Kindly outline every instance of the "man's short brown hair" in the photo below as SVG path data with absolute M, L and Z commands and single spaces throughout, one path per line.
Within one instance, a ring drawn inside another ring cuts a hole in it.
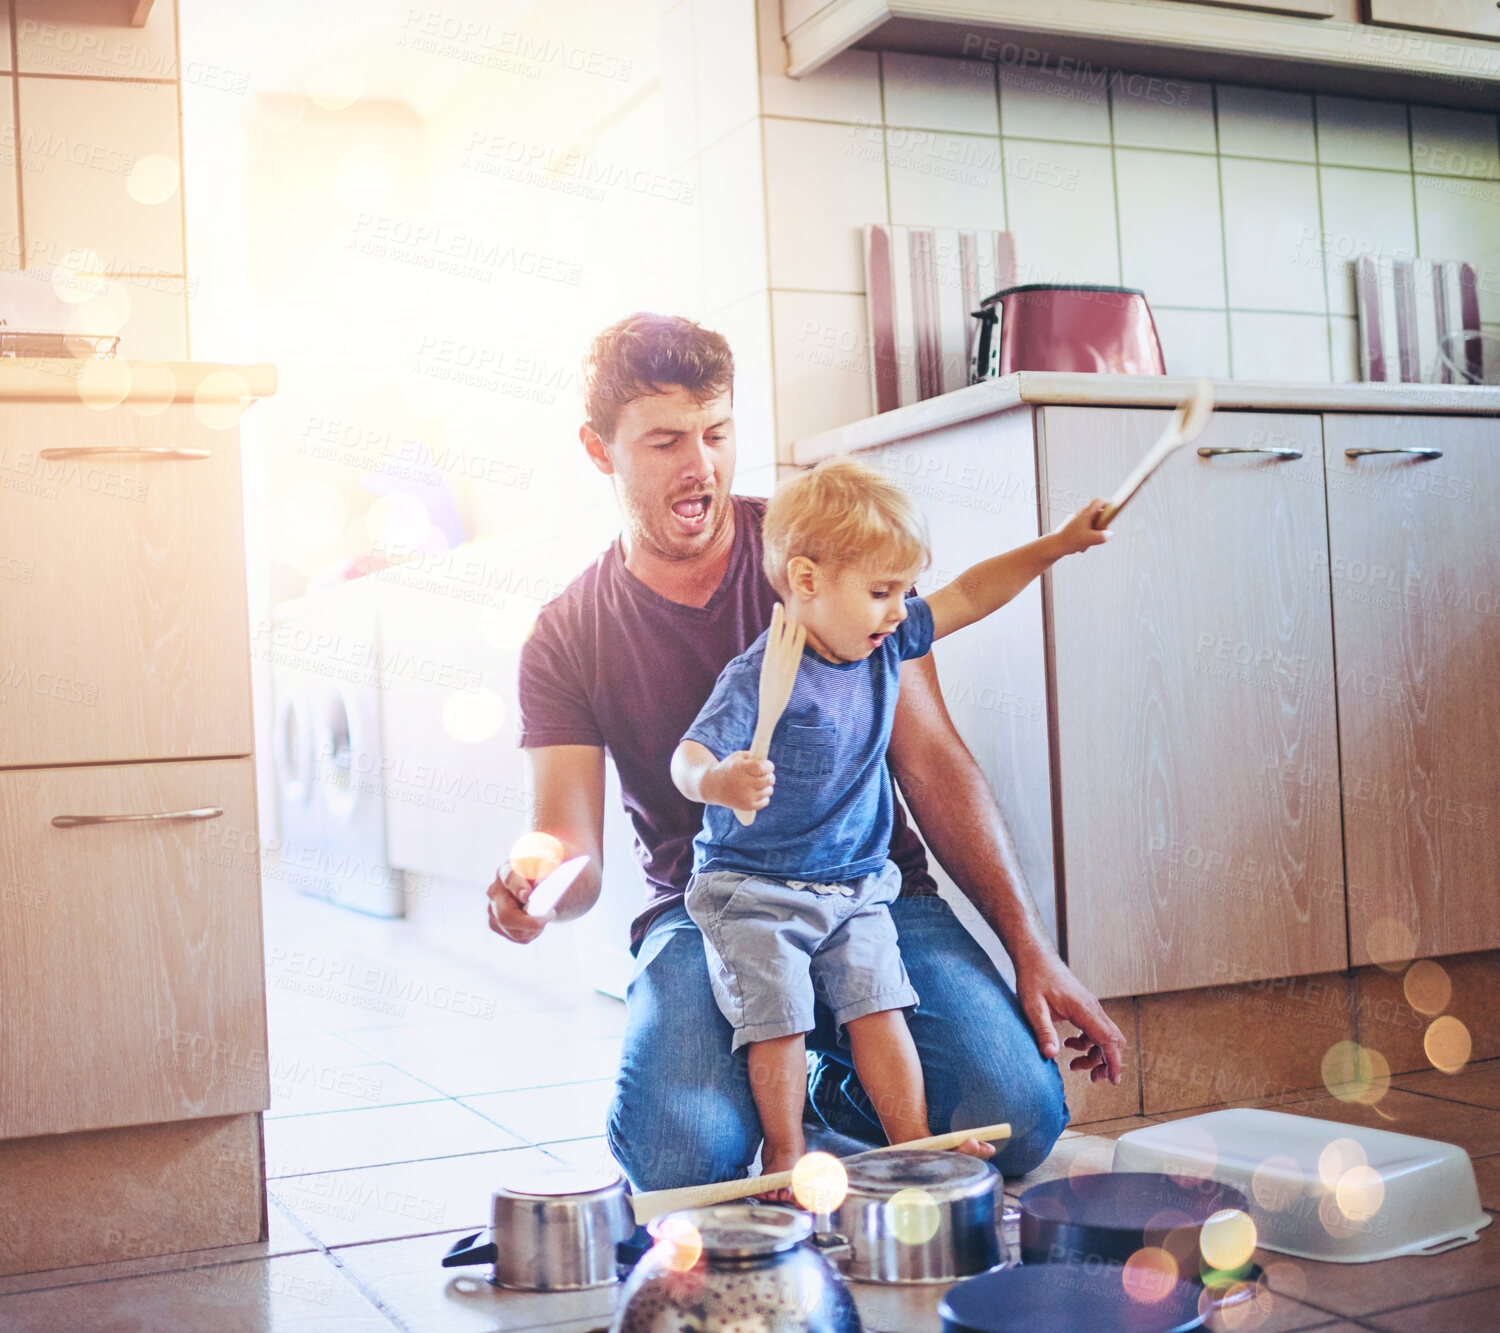
M 606 441 L 612 441 L 621 409 L 634 400 L 681 385 L 701 404 L 733 389 L 733 356 L 723 336 L 685 318 L 644 312 L 628 316 L 596 335 L 583 362 L 583 395 L 588 424 Z

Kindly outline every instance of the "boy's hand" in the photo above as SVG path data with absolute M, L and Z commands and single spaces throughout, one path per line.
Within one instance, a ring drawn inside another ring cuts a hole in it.
M 755 759 L 746 750 L 731 753 L 711 767 L 703 776 L 701 788 L 705 803 L 721 805 L 746 811 L 763 809 L 769 802 L 774 786 L 774 765 L 769 759 Z
M 1094 524 L 1106 505 L 1106 501 L 1097 498 L 1090 501 L 1074 513 L 1066 522 L 1056 529 L 1053 535 L 1062 543 L 1066 554 L 1079 553 L 1107 541 L 1112 535 L 1112 531 L 1095 529 Z

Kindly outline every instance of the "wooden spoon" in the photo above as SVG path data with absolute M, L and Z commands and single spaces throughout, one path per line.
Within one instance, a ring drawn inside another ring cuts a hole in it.
M 632 1196 L 631 1201 L 637 1224 L 642 1225 L 663 1214 L 684 1209 L 708 1206 L 790 1187 L 794 1172 L 784 1171 L 717 1183 L 646 1192 Z M 859 1153 L 843 1160 L 854 1161 L 869 1155 L 900 1150 L 952 1150 L 971 1137 L 983 1143 L 1008 1138 L 1012 1132 L 1009 1122 L 984 1127 L 960 1130 Z
M 786 706 L 794 685 L 805 642 L 805 628 L 785 613 L 782 603 L 774 605 L 759 682 L 758 715 L 749 753 L 755 759 L 767 758 L 771 735 Z M 747 826 L 754 822 L 756 812 L 736 809 L 735 813 L 741 824 Z
M 1096 530 L 1106 529 L 1114 519 L 1150 476 L 1174 451 L 1197 437 L 1207 424 L 1214 407 L 1214 394 L 1211 382 L 1206 379 L 1199 379 L 1189 397 L 1179 404 L 1157 442 L 1125 480 L 1096 519 L 1094 525 Z

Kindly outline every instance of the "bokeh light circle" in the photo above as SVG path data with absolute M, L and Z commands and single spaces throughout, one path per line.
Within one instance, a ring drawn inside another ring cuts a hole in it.
M 1393 917 L 1385 916 L 1372 920 L 1365 931 L 1365 945 L 1371 961 L 1387 971 L 1400 971 L 1414 956 L 1416 945 L 1415 939 L 1407 924 Z
M 1384 1201 L 1385 1192 L 1383 1179 L 1378 1171 L 1367 1165 L 1358 1165 L 1351 1168 L 1341 1176 L 1335 1188 L 1335 1198 L 1340 1211 L 1352 1222 L 1364 1222 L 1375 1216 Z
M 210 430 L 229 430 L 235 428 L 253 401 L 248 384 L 234 371 L 220 370 L 210 372 L 203 377 L 194 391 L 194 412 L 199 421 Z
M 1390 1087 L 1390 1064 L 1380 1052 L 1352 1041 L 1341 1041 L 1333 1044 L 1323 1056 L 1321 1070 L 1324 1085 L 1333 1096 L 1344 1102 L 1372 1105 L 1382 1099 Z
M 936 1234 L 941 1224 L 941 1211 L 936 1201 L 928 1191 L 916 1187 L 900 1189 L 884 1204 L 886 1226 L 900 1243 L 913 1246 L 924 1244 Z
M 460 690 L 451 692 L 443 707 L 442 714 L 444 728 L 451 737 L 463 743 L 477 744 L 490 740 L 500 729 L 506 717 L 505 701 L 495 692 L 485 686 L 475 691 Z
M 696 1265 L 702 1253 L 702 1238 L 695 1226 L 684 1217 L 669 1215 L 658 1223 L 654 1229 L 656 1240 L 656 1249 L 665 1266 L 676 1272 L 685 1273 Z
M 1342 1137 L 1330 1141 L 1320 1153 L 1318 1164 L 1319 1179 L 1327 1190 L 1332 1191 L 1345 1173 L 1353 1167 L 1367 1165 L 1367 1158 L 1362 1145 L 1352 1138 Z
M 1254 1222 L 1245 1211 L 1237 1209 L 1223 1209 L 1213 1214 L 1204 1222 L 1199 1243 L 1202 1256 L 1208 1267 L 1223 1271 L 1237 1271 L 1249 1262 L 1257 1243 L 1257 1234 Z
M 528 880 L 535 882 L 558 867 L 565 858 L 565 850 L 562 843 L 552 834 L 533 829 L 520 835 L 512 846 L 508 857 L 511 867 Z
M 1299 1164 L 1288 1156 L 1274 1155 L 1265 1159 L 1256 1169 L 1252 1176 L 1251 1185 L 1252 1196 L 1259 1207 L 1267 1212 L 1280 1212 L 1292 1207 L 1301 1196 L 1306 1185 Z
M 165 202 L 176 194 L 179 183 L 179 169 L 176 161 L 164 154 L 146 154 L 136 160 L 127 178 L 126 190 L 131 200 L 144 205 L 157 205 Z
M 1434 1067 L 1446 1073 L 1457 1073 L 1467 1065 L 1472 1051 L 1472 1039 L 1466 1025 L 1453 1015 L 1444 1015 L 1435 1019 L 1428 1027 L 1424 1036 L 1424 1050 Z
M 133 394 L 127 404 L 129 411 L 142 416 L 154 416 L 164 411 L 171 405 L 176 387 L 175 376 L 169 365 L 159 362 L 139 362 L 132 362 Z
M 830 1154 L 823 1152 L 814 1152 L 803 1155 L 792 1169 L 791 1187 L 792 1193 L 799 1206 L 813 1213 L 831 1213 L 842 1203 L 847 1191 L 847 1173 L 842 1163 Z
M 1142 1304 L 1157 1303 L 1171 1293 L 1178 1279 L 1179 1269 L 1177 1261 L 1169 1251 L 1158 1247 L 1147 1246 L 1135 1251 L 1126 1261 L 1121 1272 L 1121 1281 L 1127 1296 L 1132 1300 Z
M 306 85 L 309 100 L 322 109 L 334 111 L 345 109 L 359 99 L 364 89 L 364 79 L 358 69 L 344 62 L 329 62 L 314 69 L 308 76 Z
M 1409 1003 L 1422 1014 L 1431 1017 L 1440 1014 L 1447 1008 L 1452 992 L 1452 983 L 1447 971 L 1435 960 L 1425 959 L 1414 963 L 1407 969 L 1403 982 L 1403 989 Z

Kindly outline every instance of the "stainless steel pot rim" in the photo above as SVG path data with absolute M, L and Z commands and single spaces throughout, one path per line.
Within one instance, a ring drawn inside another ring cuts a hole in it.
M 515 1174 L 493 1194 L 495 1198 L 541 1199 L 590 1196 L 623 1188 L 623 1178 L 616 1171 L 583 1169 L 560 1163 L 556 1166 L 539 1166 Z
M 956 1153 L 925 1150 L 897 1150 L 850 1159 L 847 1170 L 850 1200 L 863 1202 L 872 1196 L 883 1201 L 905 1191 L 922 1191 L 934 1204 L 984 1195 L 993 1191 L 999 1178 L 998 1173 L 988 1161 Z
M 792 1249 L 812 1235 L 812 1220 L 808 1215 L 792 1208 L 774 1205 L 725 1204 L 670 1213 L 652 1220 L 647 1226 L 648 1232 L 658 1240 L 671 1235 L 674 1227 L 690 1226 L 696 1232 L 704 1253 L 712 1257 L 735 1259 L 763 1257 Z
M 843 1265 L 839 1266 L 840 1275 L 846 1283 L 856 1283 L 867 1286 L 878 1287 L 901 1286 L 942 1286 L 949 1287 L 972 1276 L 978 1276 L 1018 1265 L 1002 1260 L 989 1268 L 958 1276 L 951 1273 L 933 1276 L 891 1277 L 880 1278 L 849 1272 Z

